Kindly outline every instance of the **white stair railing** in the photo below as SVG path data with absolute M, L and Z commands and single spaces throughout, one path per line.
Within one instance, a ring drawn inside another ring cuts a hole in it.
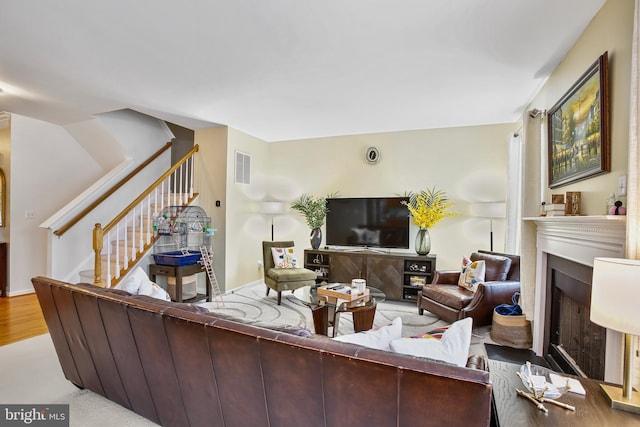
M 100 224 L 96 224 L 93 233 L 93 246 L 95 255 L 94 268 L 94 284 L 107 287 L 115 286 L 119 281 L 142 257 L 153 245 L 155 241 L 153 227 L 155 218 L 160 215 L 164 208 L 171 206 L 189 205 L 197 195 L 193 192 L 194 160 L 195 154 L 198 150 L 197 144 L 192 150 L 155 182 L 109 223 L 103 228 Z

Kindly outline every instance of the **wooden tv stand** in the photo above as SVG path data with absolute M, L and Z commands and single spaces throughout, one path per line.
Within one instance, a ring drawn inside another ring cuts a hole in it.
M 424 279 L 424 283 L 431 283 L 436 267 L 436 255 L 421 256 L 408 252 L 395 252 L 381 253 L 377 249 L 373 250 L 307 249 L 304 253 L 304 267 L 316 272 L 318 282 L 339 282 L 350 283 L 353 278 L 364 278 L 367 282 L 367 286 L 379 289 L 385 293 L 387 299 L 393 300 L 416 301 L 418 291 L 423 285 L 412 285 L 412 278 Z

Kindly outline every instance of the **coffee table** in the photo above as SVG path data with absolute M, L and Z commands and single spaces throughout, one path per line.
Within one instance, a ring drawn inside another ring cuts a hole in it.
M 328 330 L 329 326 L 333 326 L 333 332 L 332 336 L 335 336 L 338 328 L 340 314 L 345 312 L 352 313 L 355 332 L 365 331 L 372 328 L 376 310 L 377 303 L 384 301 L 387 296 L 377 288 L 367 287 L 370 291 L 368 296 L 351 302 L 340 300 L 333 302 L 317 294 L 317 286 L 306 286 L 297 289 L 293 292 L 294 296 L 311 309 L 313 318 L 315 331 L 317 334 L 328 335 Z

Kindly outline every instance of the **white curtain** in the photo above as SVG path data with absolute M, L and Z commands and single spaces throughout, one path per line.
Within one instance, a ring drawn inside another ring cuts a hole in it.
M 543 141 L 542 136 L 542 114 L 534 114 L 534 118 L 526 110 L 523 114 L 523 141 L 522 145 L 524 156 L 528 161 L 522 166 L 523 172 L 523 195 L 520 207 L 523 217 L 534 217 L 539 215 L 542 198 L 542 183 L 545 179 L 541 176 L 542 164 L 542 159 L 545 152 L 542 148 Z M 528 320 L 533 320 L 535 309 L 536 259 L 537 255 L 536 242 L 536 227 L 533 222 L 520 220 L 521 232 L 521 306 Z
M 639 209 L 638 190 L 640 189 L 640 177 L 638 173 L 638 164 L 640 160 L 638 149 L 638 142 L 640 139 L 638 124 L 639 120 L 640 85 L 638 80 L 640 67 L 639 60 L 639 31 L 640 19 L 639 14 L 640 0 L 636 0 L 635 5 L 634 28 L 632 52 L 632 63 L 630 87 L 630 127 L 629 134 L 627 188 L 627 227 L 626 254 L 627 258 L 634 259 L 638 259 L 640 254 L 639 227 L 640 212 Z
M 635 3 L 631 77 L 630 82 L 630 122 L 628 150 L 627 195 L 627 220 L 626 257 L 630 259 L 640 259 L 640 202 L 638 194 L 640 187 L 639 165 L 640 159 L 639 147 L 640 133 L 639 125 L 640 117 L 640 84 L 639 80 L 640 60 L 639 56 L 640 42 L 640 0 L 636 0 Z M 633 374 L 634 378 L 633 385 L 636 389 L 640 387 L 640 365 L 636 356 L 634 360 L 635 368 Z M 640 345 L 640 337 L 634 337 L 634 348 L 638 349 Z
M 522 137 L 521 132 L 517 132 L 509 136 L 507 174 L 507 192 L 506 215 L 505 248 L 505 252 L 511 254 L 520 254 L 521 215 L 522 195 Z

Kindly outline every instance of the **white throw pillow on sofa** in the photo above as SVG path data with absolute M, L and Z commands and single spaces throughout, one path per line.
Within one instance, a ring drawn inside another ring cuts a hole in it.
M 345 335 L 334 338 L 335 340 L 343 342 L 348 342 L 376 349 L 385 350 L 390 350 L 389 343 L 393 340 L 400 338 L 402 335 L 402 320 L 400 317 L 396 317 L 391 324 L 366 331 Z
M 466 366 L 471 339 L 472 327 L 472 318 L 466 318 L 455 322 L 445 331 L 440 340 L 434 339 L 399 338 L 390 342 L 390 349 L 394 352 L 440 360 L 455 364 L 462 367 Z
M 143 282 L 150 280 L 147 275 L 141 267 L 136 267 L 127 277 L 116 286 L 117 289 L 121 289 L 126 291 L 132 294 L 138 294 L 141 286 Z
M 118 284 L 115 288 L 124 290 L 134 295 L 147 295 L 156 298 L 168 301 L 171 301 L 169 294 L 162 287 L 151 281 L 147 275 L 141 267 L 136 267 L 127 278 Z
M 149 280 L 150 281 L 143 282 L 139 290 L 138 295 L 147 295 L 151 297 L 163 300 L 169 301 L 171 300 L 170 296 L 167 291 L 157 284 Z

